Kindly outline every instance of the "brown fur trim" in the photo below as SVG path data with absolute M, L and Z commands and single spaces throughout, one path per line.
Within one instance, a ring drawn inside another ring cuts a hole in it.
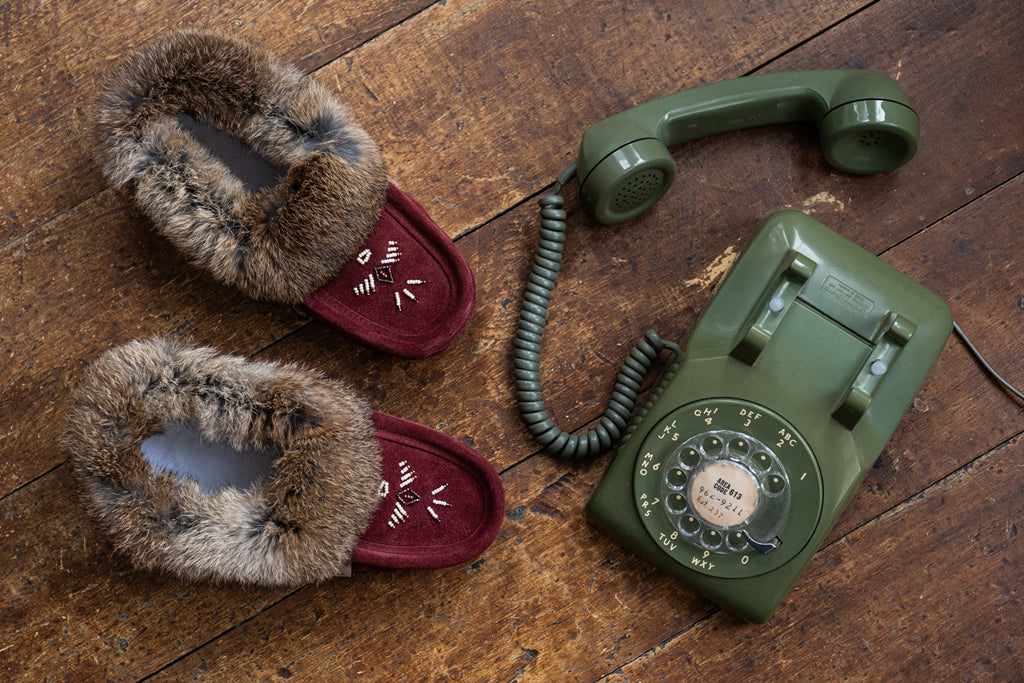
M 230 581 L 268 585 L 296 585 L 343 575 L 350 565 L 351 551 L 367 527 L 379 502 L 380 456 L 370 409 L 343 384 L 297 367 L 220 355 L 211 348 L 195 348 L 156 339 L 111 349 L 92 364 L 78 388 L 62 442 L 91 512 L 108 531 L 117 549 L 127 554 L 138 568 L 166 570 L 188 580 Z M 279 453 L 270 473 L 245 490 L 228 486 L 215 493 L 203 492 L 196 480 L 152 469 L 140 444 L 172 423 L 195 423 L 205 438 L 237 448 L 275 446 Z
M 116 68 L 99 98 L 95 114 L 97 155 L 107 179 L 117 186 L 133 183 L 136 202 L 162 233 L 194 263 L 253 298 L 295 304 L 324 286 L 355 253 L 379 221 L 386 198 L 387 176 L 382 154 L 370 136 L 354 122 L 348 110 L 316 81 L 274 58 L 269 52 L 237 38 L 209 31 L 180 31 L 141 48 Z M 288 170 L 286 177 L 276 185 L 253 192 L 179 122 L 181 113 L 220 129 L 245 143 L 271 163 Z

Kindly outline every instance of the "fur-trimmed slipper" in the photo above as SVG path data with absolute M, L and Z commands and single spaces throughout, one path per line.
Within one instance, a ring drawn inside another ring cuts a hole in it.
M 190 30 L 173 33 L 136 51 L 114 70 L 96 105 L 95 148 L 106 178 L 116 186 L 132 185 L 136 203 L 162 233 L 196 265 L 255 299 L 304 306 L 344 333 L 373 348 L 409 358 L 429 357 L 450 345 L 466 326 L 475 302 L 475 283 L 468 265 L 455 246 L 421 206 L 388 181 L 385 162 L 375 142 L 338 100 L 316 81 L 251 43 L 217 32 Z
M 167 340 L 135 341 L 106 352 L 90 366 L 75 393 L 62 443 L 90 510 L 112 538 L 115 547 L 141 569 L 167 571 L 189 580 L 293 586 L 350 574 L 352 569 L 436 568 L 464 563 L 480 555 L 494 540 L 503 521 L 504 495 L 498 474 L 486 459 L 464 444 L 427 427 L 373 411 L 344 384 L 293 365 L 251 361 Z

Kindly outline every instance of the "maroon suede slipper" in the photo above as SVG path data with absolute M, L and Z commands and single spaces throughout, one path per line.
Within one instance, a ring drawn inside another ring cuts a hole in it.
M 351 575 L 353 569 L 423 569 L 457 565 L 476 558 L 496 539 L 504 517 L 504 494 L 500 479 L 490 462 L 465 444 L 425 426 L 373 411 L 346 384 L 294 365 L 252 361 L 172 341 L 155 339 L 112 348 L 91 364 L 77 388 L 61 442 L 87 506 L 117 548 L 139 569 L 167 571 L 187 580 L 294 586 Z
M 434 222 L 420 204 L 393 184 L 389 184 L 383 213 L 373 232 L 356 254 L 326 286 L 304 299 L 305 306 L 317 316 L 367 346 L 407 358 L 423 358 L 436 354 L 454 342 L 468 322 L 475 304 L 475 282 L 470 268 L 451 240 Z
M 304 306 L 339 330 L 373 348 L 414 359 L 431 356 L 451 344 L 467 324 L 475 301 L 475 286 L 469 267 L 453 243 L 419 205 L 390 182 L 381 149 L 341 102 L 311 77 L 282 62 L 261 47 L 228 34 L 184 29 L 142 47 L 113 70 L 94 111 L 96 154 L 106 176 L 115 186 L 130 186 L 136 203 L 158 230 L 196 266 L 254 299 Z
M 369 526 L 353 550 L 352 559 L 356 569 L 380 568 L 389 569 L 438 568 L 460 564 L 478 557 L 493 541 L 500 529 L 504 514 L 504 495 L 501 482 L 492 465 L 478 453 L 464 444 L 436 430 L 383 413 L 374 413 L 375 439 L 382 444 L 382 480 L 379 491 L 381 502 Z

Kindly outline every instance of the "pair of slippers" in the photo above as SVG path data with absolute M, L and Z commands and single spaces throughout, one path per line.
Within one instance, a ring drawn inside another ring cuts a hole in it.
M 504 494 L 496 470 L 483 456 L 459 441 L 421 425 L 374 411 L 345 384 L 299 366 L 247 360 L 169 340 L 153 339 L 110 349 L 89 367 L 75 394 L 62 443 L 89 507 L 118 547 L 138 568 L 167 571 L 189 580 L 292 586 L 348 575 L 354 570 L 452 567 L 478 557 L 498 536 L 504 512 Z M 180 31 L 141 49 L 118 66 L 97 105 L 97 150 L 106 177 L 117 186 L 131 186 L 136 202 L 161 233 L 198 266 L 255 299 L 300 305 L 370 347 L 408 358 L 430 357 L 452 343 L 466 325 L 476 296 L 472 274 L 452 242 L 416 202 L 389 181 L 381 153 L 371 138 L 322 86 L 261 48 L 235 38 L 208 31 Z

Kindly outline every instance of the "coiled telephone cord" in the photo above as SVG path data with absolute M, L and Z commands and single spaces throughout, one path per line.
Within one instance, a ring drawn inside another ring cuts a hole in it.
M 591 459 L 608 451 L 624 436 L 628 436 L 657 398 L 683 360 L 679 345 L 661 338 L 651 329 L 635 345 L 618 373 L 608 407 L 597 426 L 583 434 L 577 435 L 562 431 L 548 413 L 540 379 L 539 358 L 548 309 L 561 263 L 566 227 L 565 199 L 559 195 L 561 188 L 575 176 L 577 168 L 575 162 L 559 175 L 552 193 L 540 199 L 541 219 L 540 235 L 531 273 L 525 290 L 515 342 L 514 373 L 520 412 L 524 423 L 546 452 L 560 458 L 579 461 Z M 672 351 L 673 359 L 631 423 L 631 419 L 644 380 L 658 355 L 665 350 Z

